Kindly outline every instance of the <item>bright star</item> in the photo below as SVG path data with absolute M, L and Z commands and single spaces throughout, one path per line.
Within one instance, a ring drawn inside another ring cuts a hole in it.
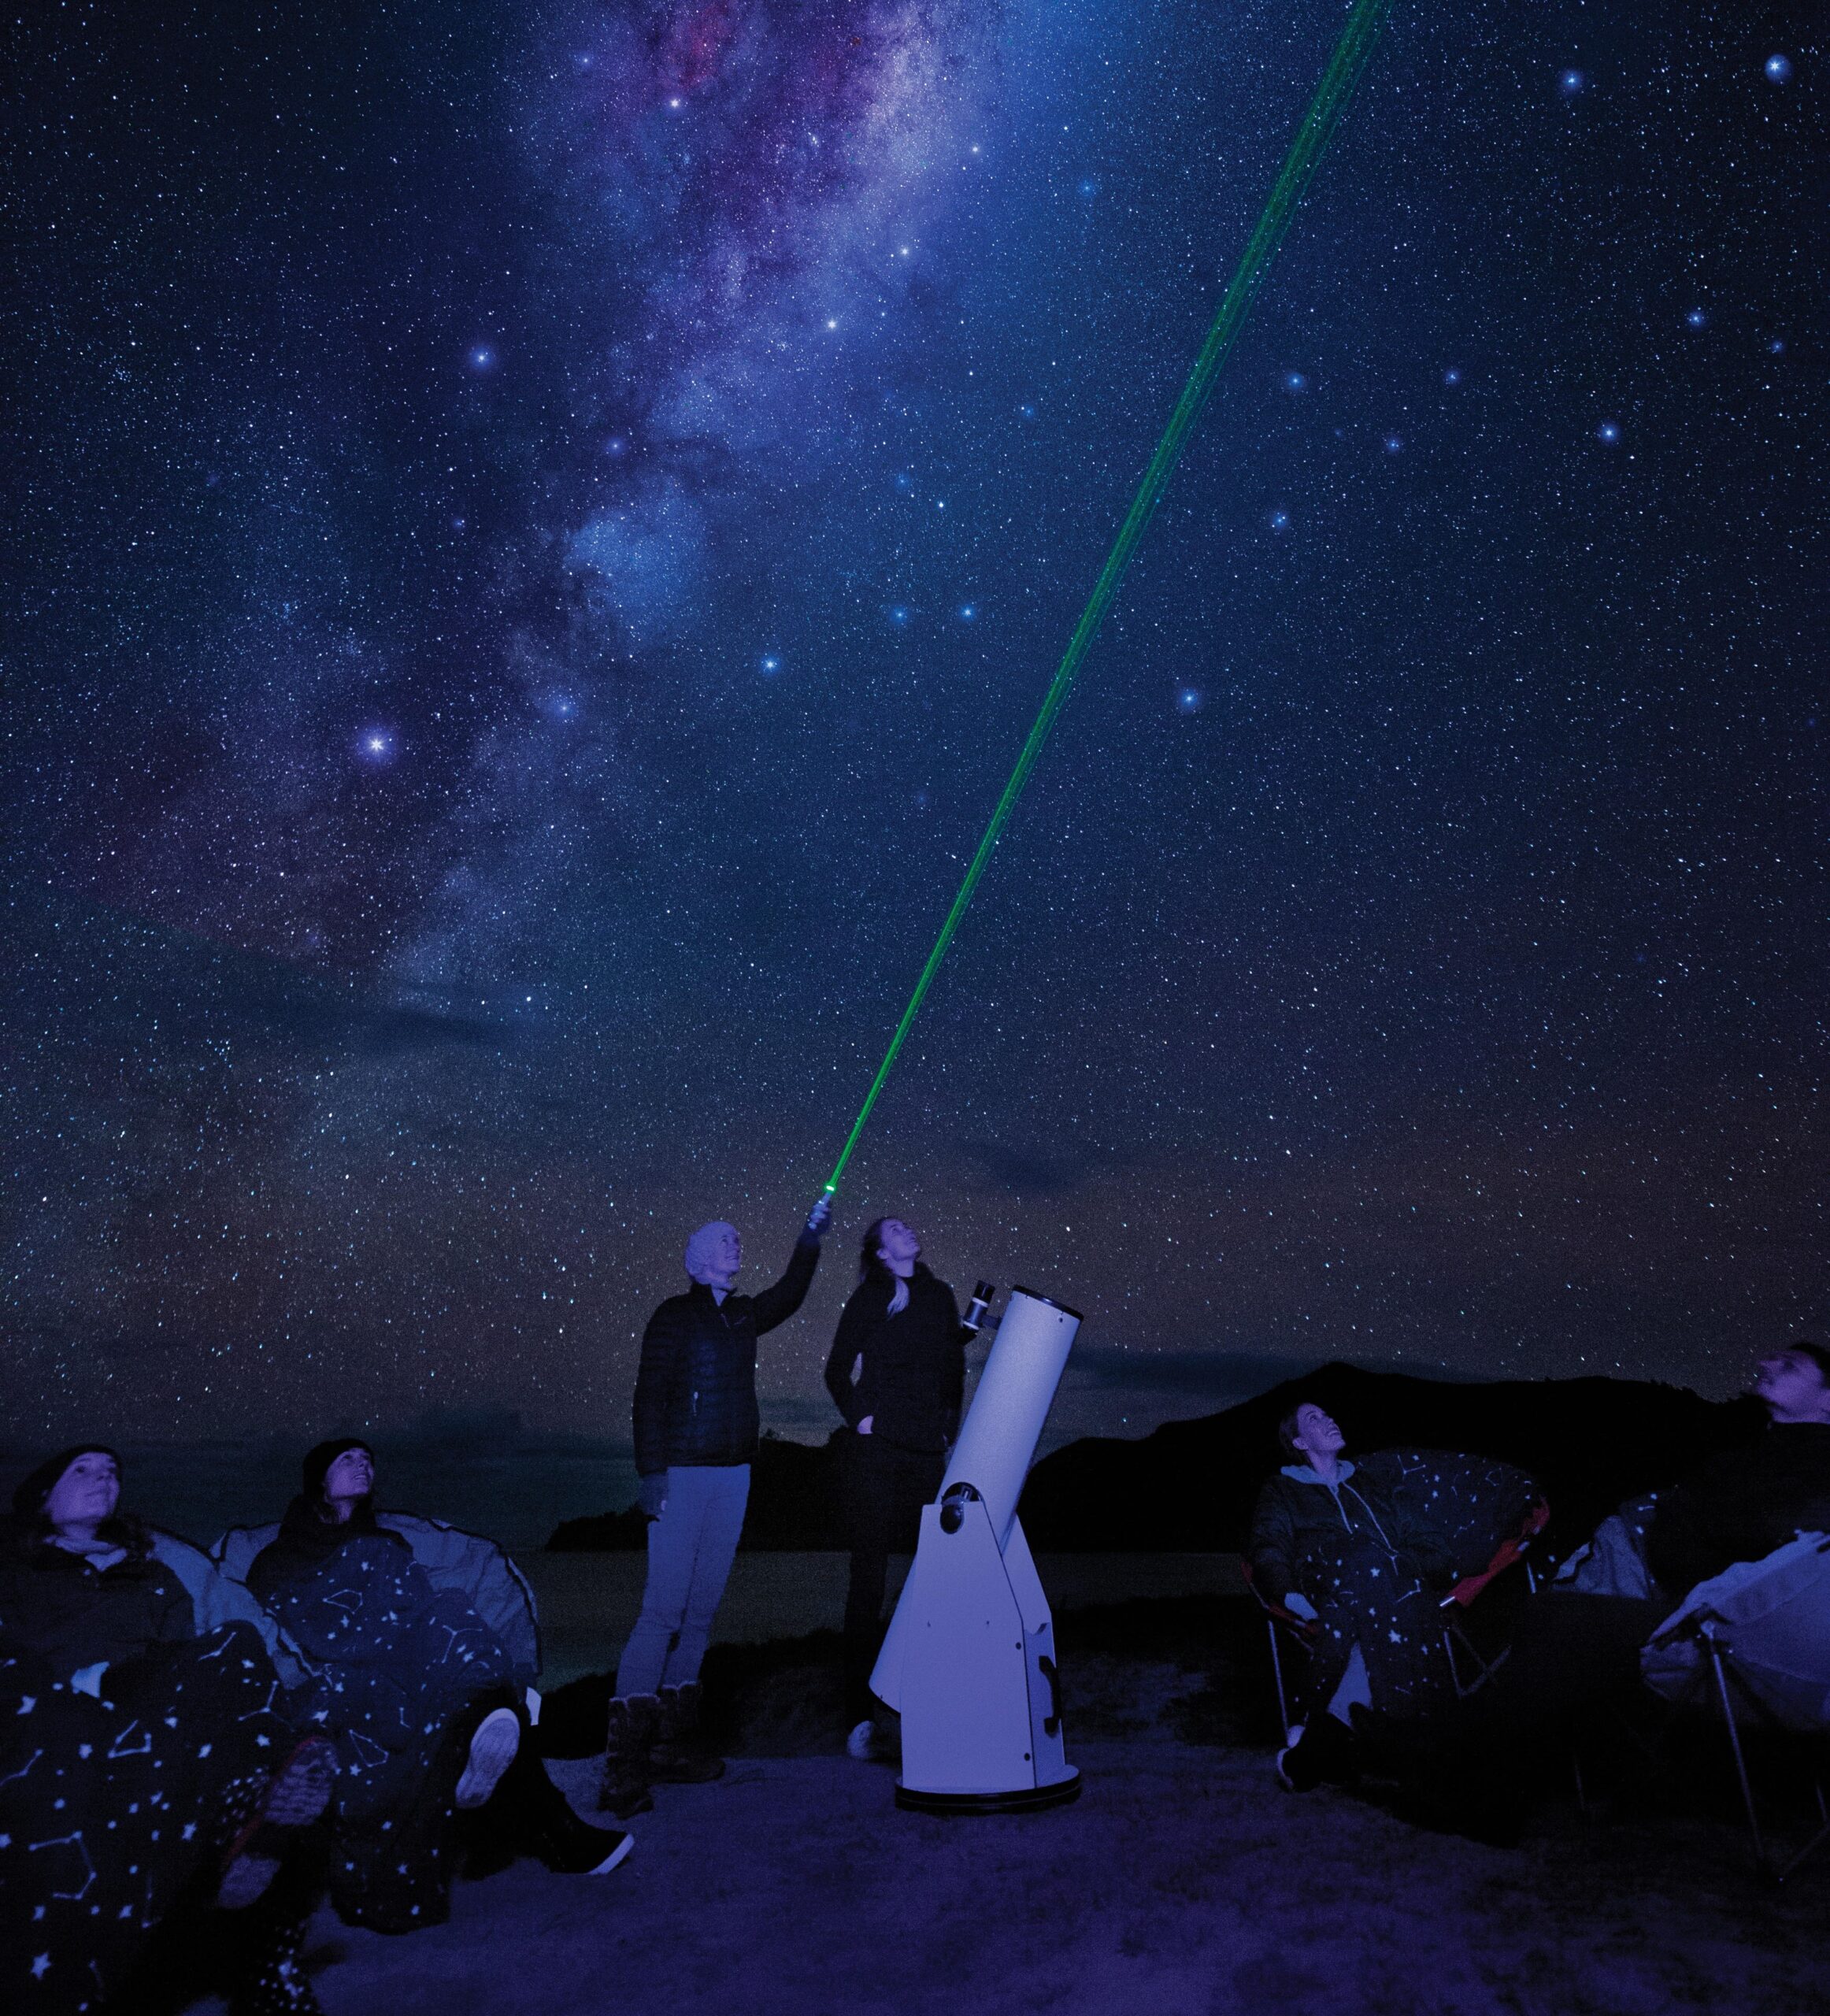
M 1463 376 L 1459 368 L 1450 367 L 1444 370 L 1443 381 L 1446 387 L 1453 387 L 1460 385 Z
M 496 352 L 486 344 L 475 346 L 469 353 L 468 361 L 472 369 L 478 372 L 487 372 L 494 368 L 497 361 Z
M 760 661 L 760 669 L 765 676 L 772 676 L 780 669 L 782 661 L 779 655 L 771 653 L 762 656 Z
M 1178 694 L 1176 702 L 1178 710 L 1186 715 L 1199 710 L 1202 704 L 1202 695 L 1199 690 L 1192 687 L 1183 688 Z
M 1279 509 L 1272 511 L 1269 515 L 1268 521 L 1269 528 L 1275 532 L 1283 532 L 1289 528 L 1291 522 L 1290 514 L 1285 510 Z
M 1292 394 L 1299 394 L 1307 388 L 1308 381 L 1304 373 L 1291 369 L 1284 374 L 1281 382 L 1284 390 Z
M 958 612 L 960 621 L 965 622 L 971 622 L 976 620 L 977 612 L 975 604 L 967 603 L 961 606 Z
M 1700 307 L 1694 307 L 1687 311 L 1684 318 L 1687 326 L 1694 329 L 1699 329 L 1706 326 L 1707 320 L 1706 311 Z
M 839 325 L 836 318 L 828 317 L 824 325 L 828 331 L 835 331 Z
M 1782 339 L 1773 339 L 1769 345 L 1769 353 L 1775 355 L 1784 354 L 1786 345 Z
M 1763 67 L 1764 73 L 1769 80 L 1774 83 L 1783 83 L 1790 79 L 1793 67 L 1790 58 L 1782 53 L 1775 53 L 1766 59 Z
M 911 613 L 907 606 L 897 605 L 891 607 L 889 613 L 891 621 L 898 625 L 906 624 Z
M 391 729 L 380 726 L 372 726 L 361 731 L 357 738 L 356 753 L 359 760 L 372 767 L 383 767 L 392 761 L 397 751 L 396 736 Z
M 1616 445 L 1621 439 L 1621 430 L 1617 424 L 1610 421 L 1602 422 L 1596 430 L 1596 438 L 1605 445 Z
M 1562 72 L 1559 79 L 1559 88 L 1561 93 L 1567 97 L 1578 94 L 1585 87 L 1587 80 L 1584 72 L 1575 69 L 1568 69 Z
M 1402 451 L 1404 445 L 1403 438 L 1395 434 L 1388 434 L 1384 439 L 1383 446 L 1387 454 L 1395 455 Z

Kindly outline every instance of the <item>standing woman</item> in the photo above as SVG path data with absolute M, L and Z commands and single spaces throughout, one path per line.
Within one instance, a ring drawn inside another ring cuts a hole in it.
M 859 1284 L 846 1303 L 825 1371 L 826 1385 L 852 1432 L 842 1443 L 842 1502 L 852 1547 L 844 1630 L 850 1755 L 863 1760 L 886 1755 L 887 1746 L 877 1728 L 869 1681 L 879 1645 L 888 1555 L 914 1551 L 922 1510 L 939 1490 L 948 1450 L 958 1430 L 965 1373 L 964 1334 L 954 1292 L 921 1263 L 919 1236 L 898 1217 L 876 1220 L 863 1236 Z

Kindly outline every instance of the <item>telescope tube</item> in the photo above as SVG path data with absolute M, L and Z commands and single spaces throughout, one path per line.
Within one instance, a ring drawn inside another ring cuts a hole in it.
M 1008 1541 L 1025 1477 L 1081 1319 L 1079 1313 L 1021 1287 L 1013 1292 L 944 1478 L 940 1497 L 958 1486 L 970 1486 L 984 1502 L 1001 1551 Z

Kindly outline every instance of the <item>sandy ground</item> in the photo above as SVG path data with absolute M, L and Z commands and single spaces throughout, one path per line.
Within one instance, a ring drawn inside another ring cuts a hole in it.
M 738 1757 L 717 1785 L 660 1788 L 630 1861 L 607 1878 L 558 1878 L 528 1862 L 483 1882 L 459 1884 L 449 1925 L 400 1940 L 353 1931 L 320 1914 L 307 1960 L 329 2016 L 591 2016 L 619 2010 L 639 2016 L 1019 2016 L 1019 2012 L 1161 2016 L 1655 2016 L 1687 2009 L 1751 2016 L 1823 2016 L 1830 2010 L 1830 1857 L 1776 1893 L 1754 1880 L 1737 1833 L 1717 1819 L 1581 1819 L 1569 1800 L 1552 1805 L 1523 1849 L 1498 1850 L 1415 1830 L 1372 1806 L 1331 1791 L 1298 1799 L 1279 1789 L 1259 1743 L 1241 1741 L 1234 1696 L 1186 1660 L 1087 1655 L 1078 1660 L 1069 1707 L 1087 1791 L 1076 1806 L 1027 1818 L 939 1820 L 895 1810 L 891 1771 L 834 1755 L 832 1677 L 772 1655 L 752 1656 L 747 1718 L 756 1744 L 801 1754 Z M 554 1759 L 551 1773 L 588 1812 L 595 1764 Z

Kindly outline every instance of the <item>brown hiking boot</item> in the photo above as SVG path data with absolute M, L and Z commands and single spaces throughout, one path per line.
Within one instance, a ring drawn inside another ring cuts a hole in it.
M 609 1703 L 602 1774 L 597 1802 L 598 1809 L 624 1818 L 653 1809 L 649 1789 L 649 1751 L 658 1725 L 659 1704 L 654 1695 L 613 1698 Z
M 649 1756 L 650 1774 L 655 1781 L 692 1784 L 711 1782 L 724 1776 L 724 1760 L 711 1753 L 698 1737 L 701 1689 L 697 1683 L 661 1688 L 659 1729 Z

